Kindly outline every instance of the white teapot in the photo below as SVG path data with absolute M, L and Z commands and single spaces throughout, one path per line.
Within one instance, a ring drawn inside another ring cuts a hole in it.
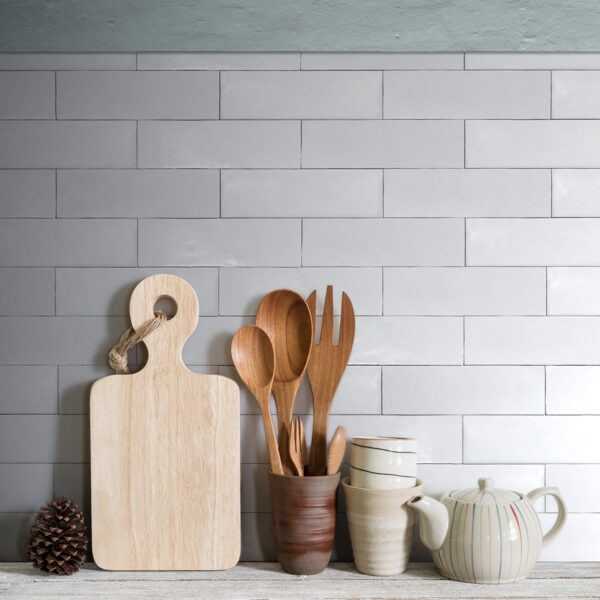
M 407 503 L 420 513 L 420 533 L 423 543 L 432 551 L 434 562 L 441 573 L 447 578 L 472 583 L 497 583 L 515 581 L 527 577 L 538 559 L 541 549 L 552 541 L 563 527 L 566 519 L 566 505 L 557 488 L 538 488 L 525 495 L 512 491 L 495 489 L 493 479 L 485 478 L 478 480 L 479 487 L 453 491 L 444 495 L 440 502 L 426 496 L 417 496 Z M 533 503 L 542 495 L 554 495 L 558 504 L 558 515 L 555 523 L 549 532 L 543 535 Z

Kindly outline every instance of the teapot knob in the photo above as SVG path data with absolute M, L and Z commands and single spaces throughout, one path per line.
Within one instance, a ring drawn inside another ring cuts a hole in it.
M 478 486 L 481 491 L 485 491 L 490 490 L 494 488 L 494 482 L 493 478 L 481 478 L 479 479 L 478 480 Z

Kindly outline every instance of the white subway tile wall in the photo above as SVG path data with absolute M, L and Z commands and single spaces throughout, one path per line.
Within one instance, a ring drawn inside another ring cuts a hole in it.
M 89 516 L 89 391 L 92 381 L 109 373 L 106 354 L 128 325 L 128 297 L 137 282 L 151 273 L 170 272 L 186 278 L 199 293 L 199 327 L 183 351 L 192 370 L 237 378 L 229 350 L 234 331 L 252 321 L 261 297 L 271 289 L 287 287 L 306 294 L 317 288 L 319 315 L 326 284 L 334 284 L 336 316 L 342 289 L 351 296 L 357 316 L 355 347 L 332 409 L 331 429 L 344 424 L 349 435 L 405 435 L 419 438 L 420 473 L 430 494 L 475 484 L 479 476 L 493 476 L 499 485 L 523 492 L 544 485 L 560 486 L 572 512 L 564 533 L 542 553 L 545 560 L 600 560 L 600 425 L 600 54 L 544 54 L 236 53 L 0 54 L 0 561 L 25 559 L 25 538 L 35 510 L 54 495 L 66 494 L 78 500 Z M 266 449 L 257 405 L 241 384 L 243 560 L 272 560 Z M 342 498 L 335 558 L 349 560 L 350 551 Z M 310 432 L 312 417 L 310 388 L 304 381 L 295 406 Z M 551 526 L 557 506 L 550 499 L 538 502 L 543 528 Z M 128 357 L 138 369 L 147 354 L 140 347 Z

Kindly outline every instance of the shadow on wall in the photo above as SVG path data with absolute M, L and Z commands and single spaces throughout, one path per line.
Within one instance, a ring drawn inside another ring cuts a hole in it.
M 0 513 L 0 531 L 2 535 L 9 543 L 0 544 L 0 562 L 6 561 L 8 562 L 16 560 L 28 560 L 26 549 L 30 529 L 35 517 L 35 513 Z

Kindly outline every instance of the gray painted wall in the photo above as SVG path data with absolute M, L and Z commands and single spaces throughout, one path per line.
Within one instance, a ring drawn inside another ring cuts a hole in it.
M 3 0 L 0 4 L 0 52 L 141 51 L 433 51 L 600 51 L 600 4 L 595 0 L 560 1 L 556 0 L 287 0 L 168 0 Z

